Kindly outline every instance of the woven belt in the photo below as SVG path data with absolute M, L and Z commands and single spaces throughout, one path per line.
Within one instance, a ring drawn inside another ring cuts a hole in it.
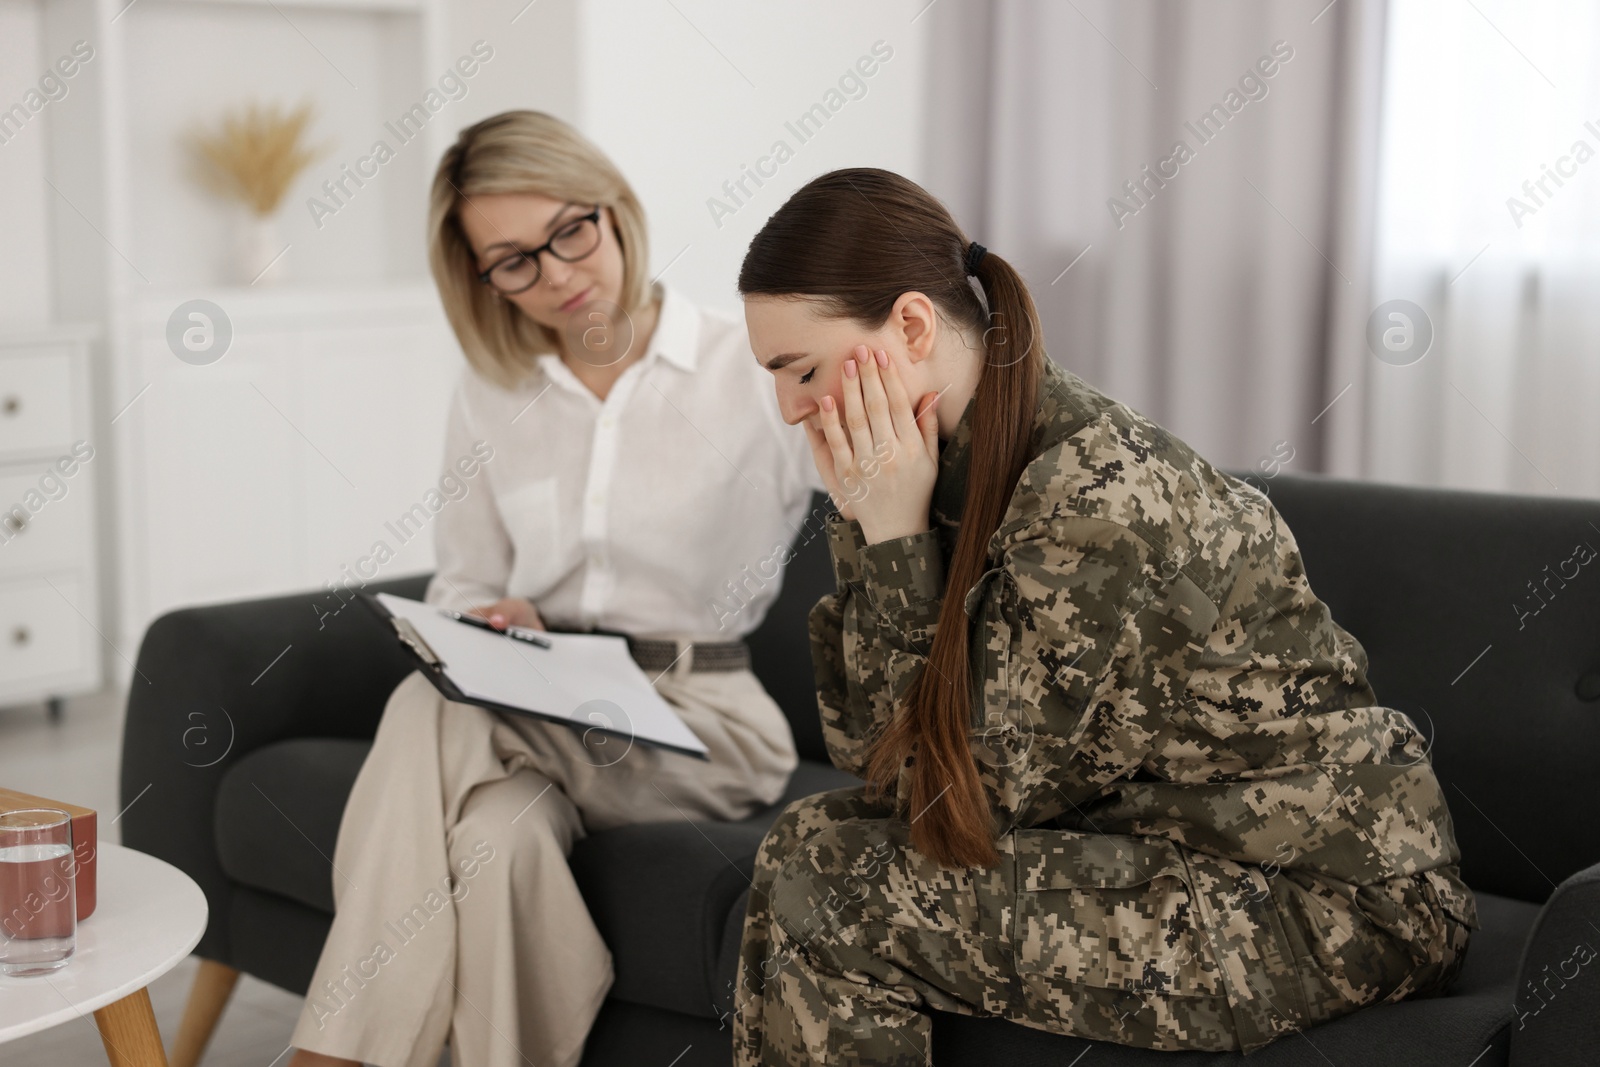
M 677 642 L 664 639 L 644 639 L 626 635 L 630 653 L 641 669 L 650 672 L 662 672 L 673 666 L 681 656 L 689 658 L 691 672 L 712 671 L 727 671 L 748 669 L 750 664 L 749 649 L 745 641 L 717 642 L 695 642 L 686 649 L 680 649 Z
M 627 634 L 605 629 L 572 630 L 561 627 L 550 627 L 555 632 L 589 633 L 625 638 L 631 656 L 643 671 L 660 673 L 675 665 L 681 657 L 690 659 L 690 672 L 743 670 L 750 667 L 749 646 L 742 640 L 723 642 L 694 642 L 686 649 L 681 649 L 676 641 L 665 639 L 640 638 Z

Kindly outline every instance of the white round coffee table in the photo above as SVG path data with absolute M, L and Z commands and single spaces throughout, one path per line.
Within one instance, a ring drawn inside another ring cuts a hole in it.
M 23 977 L 0 975 L 0 1044 L 76 1019 L 92 1012 L 112 1067 L 166 1067 L 167 1062 L 146 987 L 188 955 L 206 930 L 209 910 L 202 890 L 186 874 L 162 860 L 110 842 L 97 842 L 97 903 L 95 911 L 77 927 L 75 955 L 64 967 L 48 974 Z

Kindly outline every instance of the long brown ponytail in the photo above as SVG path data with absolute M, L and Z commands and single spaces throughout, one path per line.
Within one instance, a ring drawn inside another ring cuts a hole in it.
M 905 705 L 872 742 L 866 769 L 870 796 L 894 795 L 901 768 L 909 761 L 910 796 L 903 799 L 915 847 L 944 866 L 985 867 L 998 863 L 990 814 L 971 747 L 974 719 L 970 688 L 969 631 L 963 596 L 989 565 L 987 548 L 1031 453 L 1031 430 L 1044 354 L 1036 309 L 1021 277 L 992 251 L 982 258 L 976 272 L 985 297 L 976 293 L 963 266 L 969 243 L 942 203 L 914 182 L 884 169 L 857 168 L 829 172 L 803 186 L 772 216 L 751 242 L 738 277 L 739 294 L 797 295 L 820 299 L 826 311 L 873 329 L 882 325 L 902 293 L 920 291 L 954 324 L 983 338 L 985 364 L 972 402 L 970 463 L 958 538 L 946 572 L 946 590 L 928 660 L 907 691 Z

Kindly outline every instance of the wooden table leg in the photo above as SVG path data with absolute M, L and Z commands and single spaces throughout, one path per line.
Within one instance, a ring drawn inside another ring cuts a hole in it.
M 198 1064 L 224 1010 L 240 975 L 239 970 L 214 960 L 201 958 L 169 1061 L 172 1067 L 194 1067 Z
M 136 992 L 95 1011 L 94 1015 L 111 1067 L 167 1067 L 167 1061 L 147 990 L 141 989 Z

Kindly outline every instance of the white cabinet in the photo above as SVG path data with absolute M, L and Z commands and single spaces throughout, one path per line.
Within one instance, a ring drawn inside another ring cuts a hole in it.
M 462 361 L 428 274 L 423 236 L 432 167 L 460 127 L 476 119 L 479 95 L 424 106 L 425 125 L 398 139 L 387 126 L 431 95 L 460 55 L 446 38 L 444 0 L 43 0 L 33 23 L 40 64 L 69 53 L 81 57 L 70 91 L 25 131 L 48 224 L 52 306 L 23 311 L 102 322 L 104 339 L 95 345 L 92 417 L 73 415 L 98 454 L 89 467 L 101 477 L 105 607 L 82 609 L 102 632 L 84 651 L 55 639 L 57 623 L 31 625 L 15 656 L 16 671 L 53 671 L 68 653 L 101 661 L 113 680 L 126 686 L 149 622 L 176 608 L 325 587 L 372 550 L 389 520 L 409 509 L 438 478 L 449 392 Z M 199 188 L 183 146 L 184 135 L 250 103 L 296 103 L 315 105 L 308 142 L 321 153 L 294 182 L 278 217 L 286 281 L 246 285 L 233 245 L 242 212 Z M 15 490 L 10 475 L 35 477 L 34 460 L 60 454 L 65 371 L 58 352 L 18 350 L 0 390 L 21 397 L 15 419 L 0 415 L 0 493 Z M 9 603 L 37 614 L 50 596 L 94 599 L 96 575 L 78 562 L 96 551 L 73 532 L 82 516 L 72 495 L 43 509 L 30 551 L 12 557 L 39 581 L 12 591 L 0 559 L 0 647 L 14 630 Z M 185 362 L 167 344 L 168 319 L 197 298 L 220 306 L 234 329 L 230 346 L 214 363 Z M 432 569 L 431 537 L 412 538 L 378 578 Z M 383 137 L 394 156 L 358 187 L 343 176 Z M 310 210 L 341 182 L 347 183 L 331 217 Z
M 105 445 L 91 433 L 87 346 L 93 331 L 72 326 L 0 331 L 0 707 L 97 689 L 100 683 L 99 580 L 96 553 L 96 483 Z
M 66 571 L 15 580 L 0 580 L 0 683 L 7 695 L 5 703 L 68 695 L 99 687 L 94 631 L 80 612 L 85 603 L 86 576 L 81 572 Z
M 13 457 L 37 453 L 68 445 L 73 431 L 73 356 L 67 349 L 42 343 L 8 345 L 3 383 L 0 387 L 0 457 Z
M 141 299 L 122 348 L 132 356 L 124 370 L 115 431 L 120 605 L 117 644 L 132 653 L 150 621 L 173 608 L 322 588 L 337 582 L 387 534 L 385 524 L 415 505 L 440 475 L 448 401 L 462 360 L 431 283 L 340 289 L 221 289 Z M 173 310 L 192 296 L 212 301 L 228 315 L 233 337 L 227 352 L 212 364 L 194 365 L 177 358 L 166 342 L 166 323 Z M 384 579 L 433 568 L 431 529 L 408 542 L 374 577 Z

